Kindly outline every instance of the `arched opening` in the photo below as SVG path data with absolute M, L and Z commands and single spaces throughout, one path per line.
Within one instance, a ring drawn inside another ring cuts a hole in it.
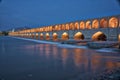
M 72 23 L 70 23 L 70 28 L 69 26 L 70 30 L 74 30 L 74 24 Z
M 36 33 L 36 39 L 38 39 L 38 33 Z
M 118 40 L 119 42 L 120 40 L 120 35 L 119 33 Z
M 92 22 L 88 21 L 86 23 L 86 29 L 91 29 L 91 23 Z
M 79 30 L 79 23 L 77 21 L 75 24 L 75 30 Z
M 43 33 L 40 34 L 40 39 L 43 40 L 44 38 Z
M 94 34 L 93 33 L 92 40 L 95 41 L 106 41 L 107 39 L 106 35 L 102 32 L 99 31 L 97 32 Z
M 112 17 L 111 19 L 110 17 L 109 23 L 109 27 L 114 28 L 116 28 L 118 25 L 118 19 L 116 17 Z
M 50 31 L 49 26 L 47 27 L 47 31 Z
M 65 30 L 65 26 L 66 25 L 62 24 L 62 30 Z
M 31 35 L 34 40 L 34 33 Z
M 80 29 L 85 29 L 85 24 L 82 20 L 80 23 Z
M 100 20 L 100 28 L 107 28 L 108 24 L 107 20 L 103 18 L 103 19 Z
M 31 33 L 29 33 L 28 38 L 31 38 Z M 19 35 L 20 37 L 20 32 Z
M 64 32 L 62 35 L 62 40 L 68 40 L 69 38 L 69 37 L 68 33 Z
M 51 31 L 53 30 L 51 25 L 49 28 L 50 32 Z
M 55 26 L 52 26 L 52 31 L 55 31 Z
M 61 25 L 58 25 L 59 30 L 61 30 Z
M 118 24 L 120 28 L 120 16 L 119 18 L 119 23 Z
M 46 40 L 50 40 L 50 36 L 49 33 L 46 33 Z
M 95 29 L 97 29 L 99 27 L 99 23 L 97 19 L 96 19 L 94 20 L 93 20 L 92 24 L 92 28 Z
M 78 32 L 74 35 L 74 39 L 77 40 L 83 40 L 84 39 L 84 35 L 80 32 Z
M 66 29 L 64 30 L 69 30 L 69 24 L 64 25 L 66 26 Z
M 58 29 L 58 25 L 56 25 L 55 28 L 56 32 Z
M 55 42 L 58 38 L 58 37 L 57 33 L 53 33 L 53 40 L 55 40 Z

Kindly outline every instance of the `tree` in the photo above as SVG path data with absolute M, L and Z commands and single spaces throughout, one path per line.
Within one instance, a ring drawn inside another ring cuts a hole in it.
M 7 36 L 8 34 L 8 32 L 4 31 L 3 30 L 2 35 L 3 35 Z

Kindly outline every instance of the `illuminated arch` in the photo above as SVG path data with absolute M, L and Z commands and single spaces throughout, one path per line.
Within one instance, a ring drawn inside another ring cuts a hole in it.
M 97 29 L 99 26 L 99 22 L 96 18 L 95 20 L 93 20 L 92 24 L 92 28 L 95 29 Z
M 38 39 L 38 33 L 36 33 L 36 39 Z
M 43 28 L 40 28 L 40 32 L 43 32 Z
M 55 28 L 56 32 L 58 29 L 58 25 L 56 25 Z
M 118 25 L 118 19 L 115 17 L 113 17 L 109 19 L 109 27 L 114 28 L 116 28 Z
M 120 35 L 119 33 L 118 40 L 119 42 L 120 40 Z
M 50 36 L 49 33 L 46 33 L 46 40 L 50 40 Z
M 70 30 L 74 30 L 74 23 L 70 23 L 70 28 L 69 26 Z
M 58 25 L 58 30 L 61 30 L 61 25 Z
M 49 29 L 51 32 L 53 29 L 51 25 Z
M 43 33 L 45 30 L 45 28 L 43 26 L 42 29 Z
M 85 29 L 85 24 L 82 20 L 80 23 L 80 29 Z
M 43 40 L 44 38 L 44 36 L 42 32 L 40 35 L 40 39 Z
M 65 30 L 65 26 L 66 25 L 62 24 L 62 30 Z
M 79 30 L 79 23 L 77 21 L 75 24 L 75 29 L 78 30 Z
M 78 32 L 74 35 L 74 39 L 77 40 L 83 40 L 84 39 L 84 35 L 80 32 Z
M 108 24 L 107 20 L 103 18 L 103 19 L 100 20 L 100 28 L 105 28 L 109 25 Z
M 53 33 L 53 40 L 57 40 L 58 38 L 58 34 L 57 33 Z
M 69 38 L 69 34 L 66 32 L 65 31 L 62 35 L 62 40 L 68 40 Z
M 66 30 L 69 30 L 69 24 L 64 25 L 66 26 Z
M 93 33 L 92 40 L 95 41 L 106 41 L 107 39 L 106 35 L 102 32 L 99 31 L 97 32 L 94 34 Z
M 47 27 L 45 27 L 45 31 L 47 31 Z
M 52 31 L 55 31 L 55 26 L 52 26 Z
M 34 38 L 34 33 L 31 34 L 32 38 Z
M 91 29 L 91 23 L 92 22 L 88 21 L 86 23 L 86 29 Z
M 31 36 L 31 32 L 29 35 L 30 38 L 33 38 Z
M 47 31 L 49 31 L 49 27 L 48 26 L 46 27 Z
M 120 28 L 120 16 L 119 18 L 119 24 L 118 22 Z

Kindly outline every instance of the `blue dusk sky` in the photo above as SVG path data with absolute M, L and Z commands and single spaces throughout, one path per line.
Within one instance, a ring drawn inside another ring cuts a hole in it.
M 106 16 L 112 15 L 116 15 L 120 14 L 120 6 L 117 1 L 118 0 L 0 0 L 0 31 L 9 29 L 14 28 L 27 26 L 32 28 L 37 27 L 51 25 L 64 23 L 73 21 L 80 20 L 88 18 L 88 19 L 90 18 Z

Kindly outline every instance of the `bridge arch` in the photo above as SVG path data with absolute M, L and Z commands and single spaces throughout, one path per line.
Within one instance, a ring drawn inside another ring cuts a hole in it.
M 66 25 L 62 24 L 62 30 L 65 30 L 65 26 Z
M 58 25 L 59 30 L 61 30 L 61 24 Z
M 70 30 L 74 30 L 74 23 L 70 23 L 70 28 L 69 26 Z
M 79 30 L 79 23 L 77 22 L 75 22 L 75 30 Z
M 100 28 L 106 28 L 108 26 L 108 22 L 107 19 L 104 18 L 100 20 Z
M 39 34 L 37 32 L 36 35 L 36 39 L 38 39 Z
M 120 40 L 120 35 L 119 33 L 118 40 L 119 42 Z
M 82 20 L 80 23 L 80 29 L 85 29 L 85 24 Z
M 50 26 L 49 29 L 51 32 L 53 30 L 53 26 Z
M 69 38 L 69 34 L 66 32 L 65 31 L 62 35 L 62 40 L 68 40 Z
M 46 33 L 46 40 L 50 40 L 50 34 L 48 33 Z
M 99 22 L 96 18 L 95 20 L 93 20 L 92 24 L 92 28 L 95 29 L 97 29 L 99 26 Z
M 52 38 L 53 36 L 53 40 L 57 40 L 58 38 L 58 34 L 57 33 L 53 33 Z
M 43 33 L 42 32 L 40 35 L 40 39 L 42 39 L 43 41 L 44 37 Z
M 92 37 L 92 40 L 95 41 L 106 41 L 107 39 L 106 35 L 104 33 L 100 31 L 99 31 L 95 33 L 94 33 Z
M 86 24 L 86 29 L 91 29 L 91 21 L 87 21 Z
M 69 24 L 64 25 L 66 26 L 66 29 L 64 30 L 69 30 Z
M 115 17 L 113 17 L 109 19 L 109 27 L 114 28 L 116 28 L 118 25 L 118 19 Z
M 84 39 L 84 35 L 80 32 L 78 32 L 74 35 L 74 39 L 77 40 L 83 40 Z

